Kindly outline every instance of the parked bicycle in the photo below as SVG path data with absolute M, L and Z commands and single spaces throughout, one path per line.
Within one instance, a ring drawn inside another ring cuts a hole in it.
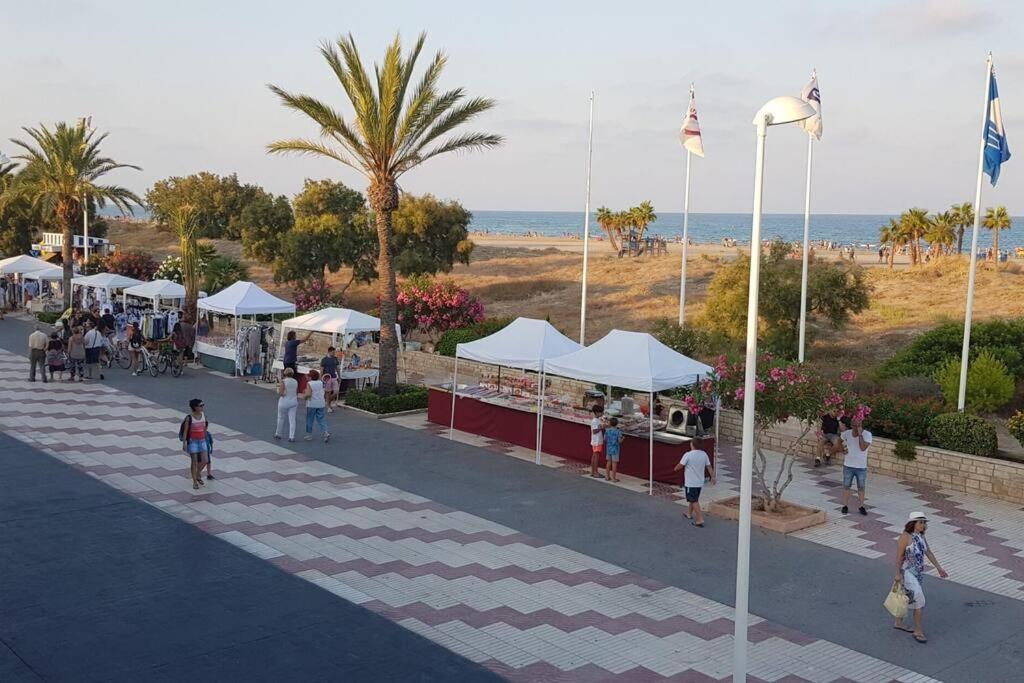
M 180 377 L 184 369 L 184 360 L 183 351 L 175 348 L 171 342 L 160 341 L 158 354 L 154 361 L 154 365 L 158 368 L 160 374 L 166 373 L 169 369 L 173 377 Z
M 127 341 L 122 340 L 116 342 L 113 346 L 113 353 L 108 348 L 107 353 L 106 367 L 112 367 L 116 365 L 122 369 L 126 370 L 130 368 L 132 363 L 132 359 L 128 347 Z

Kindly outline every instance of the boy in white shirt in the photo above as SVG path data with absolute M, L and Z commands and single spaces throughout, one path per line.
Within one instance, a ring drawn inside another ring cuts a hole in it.
M 603 453 L 604 438 L 603 407 L 595 404 L 592 408 L 593 418 L 590 424 L 590 428 L 591 436 L 590 440 L 591 452 L 591 477 L 600 478 L 599 469 L 600 460 Z
M 705 482 L 705 472 L 710 473 L 710 481 L 712 485 L 716 483 L 715 471 L 710 462 L 709 455 L 702 449 L 703 441 L 700 437 L 696 437 L 691 442 L 691 450 L 686 453 L 675 467 L 674 471 L 684 470 L 684 487 L 688 508 L 687 518 L 691 519 L 691 524 L 697 527 L 704 527 L 704 520 L 699 501 L 700 495 Z
M 859 508 L 860 515 L 868 515 L 865 506 L 865 491 L 867 468 L 867 452 L 873 438 L 871 432 L 863 429 L 862 420 L 853 420 L 849 429 L 841 433 L 841 439 L 846 449 L 843 471 L 842 513 L 847 514 L 851 486 L 855 478 L 858 486 Z

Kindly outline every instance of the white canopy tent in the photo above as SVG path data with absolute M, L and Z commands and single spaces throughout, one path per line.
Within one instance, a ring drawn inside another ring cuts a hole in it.
M 552 374 L 639 391 L 646 391 L 649 395 L 649 493 L 653 494 L 653 433 L 654 393 L 698 382 L 712 371 L 711 367 L 677 352 L 666 346 L 649 334 L 617 330 L 613 330 L 593 344 L 576 352 L 547 361 L 542 374 Z M 541 436 L 543 431 L 543 404 L 542 400 L 540 418 Z
M 520 317 L 502 329 L 486 337 L 470 342 L 458 344 L 456 348 L 455 365 L 453 373 L 451 419 L 449 438 L 453 437 L 456 403 L 458 364 L 460 358 L 505 367 L 541 372 L 548 359 L 566 355 L 581 350 L 582 346 L 566 337 L 546 321 Z M 540 419 L 544 382 L 541 376 L 537 390 L 538 418 L 536 463 L 540 463 Z
M 54 264 L 39 258 L 26 255 L 19 255 L 0 260 L 0 274 L 22 274 L 43 269 L 53 268 Z
M 287 330 L 317 332 L 331 335 L 332 344 L 337 344 L 339 337 L 346 347 L 357 334 L 367 332 L 380 332 L 380 319 L 354 310 L 334 307 L 328 307 L 286 320 L 282 322 L 282 333 L 279 340 L 278 358 L 283 358 L 283 346 L 287 336 Z M 396 323 L 395 327 L 400 349 L 402 348 L 401 328 Z
M 93 275 L 73 277 L 71 283 L 73 297 L 76 288 L 92 288 L 103 292 L 103 303 L 110 303 L 114 290 L 121 290 L 143 284 L 143 281 L 126 276 L 112 273 L 98 273 Z
M 198 309 L 224 315 L 232 315 L 237 317 L 253 315 L 295 313 L 295 305 L 270 294 L 252 282 L 239 281 L 221 291 L 198 302 Z
M 63 280 L 63 269 L 59 267 L 51 267 L 27 272 L 23 274 L 23 279 L 28 280 L 46 281 L 51 282 Z
M 153 311 L 159 310 L 161 300 L 178 301 L 180 306 L 186 295 L 186 290 L 183 285 L 169 280 L 155 280 L 126 287 L 122 293 L 123 304 L 127 306 L 127 298 L 130 296 L 143 299 L 147 299 L 153 302 Z M 207 296 L 205 292 L 199 292 L 198 296 L 202 298 Z

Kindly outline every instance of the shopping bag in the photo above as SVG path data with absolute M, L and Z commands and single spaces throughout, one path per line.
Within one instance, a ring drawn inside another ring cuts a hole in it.
M 884 607 L 897 619 L 902 619 L 907 615 L 909 599 L 905 592 L 901 583 L 894 581 L 891 589 L 887 595 L 883 603 Z

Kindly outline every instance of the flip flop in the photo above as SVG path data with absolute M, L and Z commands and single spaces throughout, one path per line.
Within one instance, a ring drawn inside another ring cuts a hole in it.
M 928 642 L 927 638 L 923 636 L 919 636 L 916 634 L 913 635 L 914 639 L 919 643 L 924 644 Z
M 703 528 L 705 526 L 704 523 L 699 523 L 699 524 L 694 521 L 691 521 L 691 525 L 697 527 Z
M 906 628 L 905 626 L 895 626 L 894 624 L 893 629 L 902 631 L 913 634 L 914 633 L 913 629 Z

